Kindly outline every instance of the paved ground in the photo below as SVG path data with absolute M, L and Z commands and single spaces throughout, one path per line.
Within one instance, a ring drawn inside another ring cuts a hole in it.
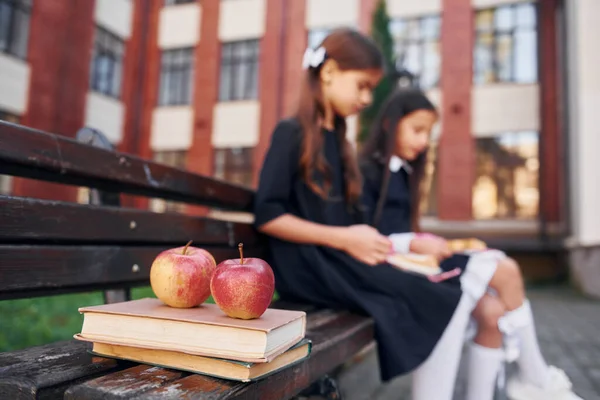
M 564 369 L 571 379 L 576 392 L 586 400 L 600 400 L 600 301 L 586 298 L 567 287 L 529 288 L 528 293 L 535 315 L 538 334 L 543 353 L 549 363 Z M 402 377 L 384 386 L 379 385 L 375 353 L 371 351 L 366 361 L 348 370 L 340 379 L 340 385 L 343 390 L 346 400 L 410 400 L 410 377 Z M 464 400 L 465 376 L 464 378 L 465 366 L 461 364 L 454 400 Z

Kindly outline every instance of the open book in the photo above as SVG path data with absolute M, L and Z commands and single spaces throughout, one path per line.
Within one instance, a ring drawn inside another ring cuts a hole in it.
M 390 265 L 403 270 L 425 275 L 433 275 L 441 273 L 442 271 L 435 257 L 429 255 L 425 255 L 414 253 L 400 254 L 402 253 L 395 253 L 388 256 L 387 261 Z

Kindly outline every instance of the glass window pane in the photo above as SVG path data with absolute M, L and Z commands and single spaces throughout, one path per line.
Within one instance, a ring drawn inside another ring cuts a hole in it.
M 474 80 L 476 84 L 488 83 L 494 81 L 495 74 L 493 68 L 493 36 L 490 34 L 480 34 L 477 38 L 474 59 Z
M 421 27 L 422 29 L 423 38 L 430 39 L 435 39 L 439 38 L 440 34 L 440 17 L 428 17 L 423 19 Z
M 230 99 L 231 85 L 232 85 L 231 78 L 231 71 L 232 67 L 229 65 L 222 65 L 221 69 L 220 80 L 219 99 L 222 101 L 226 101 Z
M 506 132 L 490 138 L 476 138 L 476 180 L 473 192 L 473 214 L 476 219 L 503 218 L 534 219 L 538 215 L 539 197 L 538 179 L 539 167 L 538 143 L 539 137 L 538 132 Z
M 8 48 L 9 44 L 8 42 L 9 38 L 10 20 L 12 12 L 12 8 L 6 3 L 1 2 L 0 5 L 0 50 L 4 51 Z
M 536 19 L 537 21 L 535 5 L 531 3 L 526 3 L 524 4 L 520 4 L 515 7 L 516 19 L 516 23 L 517 27 L 526 28 L 534 28 L 536 25 Z
M 514 77 L 516 82 L 525 83 L 529 83 L 536 82 L 538 78 L 537 75 L 538 66 L 537 59 L 537 37 L 535 31 L 515 31 L 515 72 Z
M 423 69 L 420 78 L 420 82 L 421 88 L 428 89 L 437 86 L 439 82 L 440 64 L 440 47 L 439 42 L 428 42 L 424 44 Z
M 391 21 L 390 22 L 390 31 L 393 37 L 396 42 L 403 40 L 408 39 L 408 34 L 406 21 L 402 19 L 396 19 Z
M 501 31 L 510 31 L 513 27 L 513 13 L 514 11 L 512 7 L 509 6 L 505 7 L 501 7 L 497 9 L 494 14 L 494 25 L 496 30 Z
M 420 20 L 418 19 L 412 19 L 407 21 L 408 38 L 414 40 L 418 40 L 420 37 Z
M 493 30 L 494 12 L 493 10 L 484 10 L 476 12 L 475 25 L 477 31 L 485 32 L 489 32 Z
M 512 81 L 512 77 L 513 53 L 513 43 L 511 35 L 500 35 L 497 37 L 496 50 L 496 57 L 498 80 L 503 81 Z
M 410 72 L 416 75 L 419 75 L 421 68 L 421 47 L 417 44 L 411 44 L 407 47 L 406 58 L 404 63 L 404 67 Z

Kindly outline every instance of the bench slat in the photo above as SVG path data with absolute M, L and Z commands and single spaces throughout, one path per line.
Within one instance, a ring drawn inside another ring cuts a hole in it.
M 183 170 L 156 163 L 128 154 L 109 151 L 77 142 L 68 138 L 0 121 L 0 173 L 100 189 L 117 193 L 125 193 L 156 197 L 185 202 L 241 211 L 250 211 L 253 198 L 252 190 L 215 179 L 187 172 Z
M 0 399 L 21 399 L 60 398 L 67 386 L 84 378 L 91 378 L 103 373 L 112 372 L 135 365 L 134 363 L 126 363 L 107 358 L 93 357 L 87 352 L 90 344 L 79 341 L 70 340 L 8 353 L 0 353 Z
M 0 242 L 16 243 L 47 242 L 65 241 L 70 242 L 105 243 L 117 243 L 121 245 L 134 242 L 169 243 L 176 247 L 193 240 L 195 246 L 210 245 L 223 245 L 236 246 L 240 242 L 249 247 L 257 245 L 258 239 L 256 232 L 250 224 L 232 222 L 172 213 L 159 213 L 125 208 L 93 206 L 27 198 L 0 196 Z
M 373 323 L 369 318 L 346 313 L 340 313 L 326 324 L 307 330 L 307 337 L 313 341 L 313 350 L 311 356 L 300 364 L 286 369 L 257 382 L 247 384 L 212 378 L 197 374 L 184 374 L 182 379 L 170 380 L 159 386 L 150 390 L 145 386 L 127 393 L 129 400 L 159 400 L 179 398 L 205 400 L 244 399 L 278 400 L 294 396 L 325 373 L 329 372 L 350 358 L 373 340 Z M 119 381 L 124 373 L 103 376 L 75 386 L 67 390 L 64 398 L 70 400 L 119 399 L 120 385 L 114 393 L 106 391 L 106 387 L 114 387 L 111 381 Z M 130 378 L 137 378 L 146 370 L 126 370 Z M 152 369 L 153 374 L 161 374 L 169 369 Z M 309 326 L 312 317 L 309 313 Z
M 53 294 L 115 288 L 147 284 L 151 263 L 159 252 L 169 247 L 163 246 L 131 247 L 109 246 L 93 246 L 5 245 L 0 247 L 0 300 Z M 218 264 L 221 260 L 239 257 L 237 246 L 229 247 L 203 246 L 212 253 Z M 245 256 L 262 256 L 262 249 L 249 247 L 245 249 Z

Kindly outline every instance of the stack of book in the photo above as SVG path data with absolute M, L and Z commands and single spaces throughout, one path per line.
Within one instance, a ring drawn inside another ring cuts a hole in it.
M 92 354 L 131 361 L 245 382 L 257 380 L 302 361 L 310 355 L 312 344 L 305 336 L 306 328 L 306 314 L 301 311 L 267 309 L 259 319 L 241 320 L 228 317 L 214 304 L 203 304 L 197 308 L 183 309 L 169 307 L 157 299 L 147 298 L 132 301 L 79 308 L 84 317 L 81 333 L 74 335 L 76 339 L 93 343 Z

